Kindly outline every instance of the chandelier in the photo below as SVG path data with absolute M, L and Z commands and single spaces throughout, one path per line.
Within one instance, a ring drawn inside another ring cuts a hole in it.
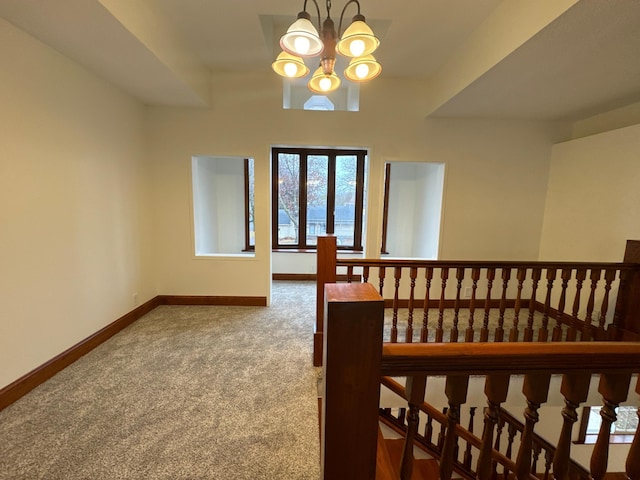
M 320 9 L 316 0 L 312 0 L 317 10 L 319 32 L 311 21 L 311 15 L 306 11 L 308 0 L 304 0 L 303 11 L 298 14 L 297 19 L 280 39 L 280 45 L 283 50 L 272 65 L 273 71 L 286 78 L 300 78 L 309 74 L 309 69 L 305 64 L 303 58 L 320 56 L 320 64 L 308 82 L 308 89 L 315 93 L 326 94 L 335 90 L 340 86 L 341 80 L 335 72 L 336 52 L 351 59 L 343 74 L 349 81 L 362 82 L 375 78 L 381 73 L 382 67 L 372 55 L 379 45 L 379 41 L 365 21 L 365 17 L 360 13 L 360 3 L 356 0 L 349 0 L 345 5 L 340 16 L 338 32 L 336 32 L 334 23 L 330 16 L 331 0 L 326 1 L 327 17 L 320 26 Z M 351 23 L 338 40 L 344 14 L 348 5 L 355 3 L 358 10 Z

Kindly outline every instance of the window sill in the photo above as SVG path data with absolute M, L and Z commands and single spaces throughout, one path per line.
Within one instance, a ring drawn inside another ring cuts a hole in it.
M 273 248 L 271 252 L 278 253 L 317 253 L 317 249 L 297 249 L 293 248 L 289 249 L 281 248 Z M 338 255 L 342 254 L 359 255 L 363 255 L 364 252 L 358 250 L 338 249 L 337 251 Z
M 634 439 L 634 434 L 610 434 L 610 444 L 631 444 Z M 587 434 L 583 442 L 577 441 L 572 442 L 575 444 L 579 444 L 592 445 L 596 443 L 598 436 L 597 434 Z

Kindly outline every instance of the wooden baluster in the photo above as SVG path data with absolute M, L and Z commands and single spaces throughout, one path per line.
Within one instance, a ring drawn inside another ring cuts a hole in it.
M 432 444 L 433 432 L 433 416 L 429 415 L 426 422 L 424 436 L 428 444 Z
M 474 267 L 471 272 L 472 286 L 472 290 L 471 297 L 469 305 L 469 315 L 468 326 L 465 333 L 465 342 L 473 342 L 474 338 L 474 318 L 476 298 L 477 285 L 480 275 L 480 268 Z
M 629 480 L 640 480 L 640 428 L 637 428 L 634 437 L 634 439 L 630 447 L 626 463 L 626 472 Z M 636 392 L 640 395 L 640 379 L 639 377 L 636 386 Z M 637 413 L 640 420 L 640 406 Z
M 515 425 L 509 423 L 508 428 L 508 432 L 507 449 L 506 454 L 507 458 L 511 459 L 512 455 L 512 450 L 515 437 L 518 431 Z M 503 479 L 509 479 L 509 471 L 505 465 L 503 472 Z
M 484 391 L 487 398 L 488 405 L 484 411 L 484 425 L 480 450 L 477 466 L 477 478 L 480 480 L 489 480 L 492 476 L 492 457 L 493 435 L 494 429 L 500 419 L 499 413 L 500 405 L 506 400 L 508 391 L 510 375 L 488 375 L 486 378 Z M 498 433 L 496 441 L 496 449 L 499 450 L 499 441 L 500 437 Z
M 607 469 L 611 425 L 615 422 L 617 418 L 615 410 L 621 402 L 625 401 L 627 397 L 630 384 L 631 374 L 601 374 L 598 390 L 603 397 L 603 406 L 600 412 L 602 419 L 601 425 L 596 442 L 593 449 L 590 465 L 591 475 L 594 480 L 601 480 L 605 476 Z
M 449 268 L 447 267 L 442 267 L 441 272 L 441 293 L 440 297 L 439 306 L 438 322 L 436 332 L 436 342 L 443 342 L 443 323 L 444 319 L 445 299 L 445 294 L 446 286 L 448 278 Z
M 404 424 L 405 422 L 406 413 L 406 409 L 405 407 L 401 407 L 398 412 L 398 419 L 400 423 Z
M 534 442 L 532 448 L 532 454 L 531 473 L 536 476 L 537 472 L 537 464 L 540 454 L 542 450 L 542 445 L 541 447 L 540 443 Z
M 348 265 L 350 266 L 347 266 L 347 283 L 352 283 L 353 277 L 354 268 L 352 265 Z
M 587 400 L 591 376 L 590 372 L 585 374 L 566 374 L 562 376 L 561 392 L 564 397 L 565 405 L 562 411 L 563 424 L 553 459 L 553 466 L 554 478 L 557 480 L 567 480 L 569 477 L 569 464 L 573 425 L 578 419 L 578 415 L 576 411 L 580 404 Z
M 453 470 L 453 465 L 456 458 L 457 446 L 457 436 L 455 430 L 456 425 L 459 424 L 460 416 L 460 406 L 466 402 L 469 376 L 463 375 L 449 375 L 446 377 L 445 392 L 448 399 L 447 425 L 445 437 L 440 460 L 440 480 L 450 480 Z
M 459 317 L 460 301 L 462 285 L 465 273 L 465 269 L 460 267 L 456 269 L 456 278 L 457 282 L 456 289 L 456 296 L 454 304 L 454 313 L 452 329 L 450 335 L 450 342 L 454 342 L 454 343 L 458 341 L 458 329 Z
M 543 480 L 548 480 L 549 478 L 549 474 L 553 460 L 553 452 L 550 450 L 545 450 L 545 468 Z
M 423 322 L 421 332 L 421 342 L 428 342 L 428 317 L 430 297 L 430 293 L 431 283 L 433 276 L 433 268 L 428 266 L 425 270 L 425 280 L 426 284 L 425 289 L 425 294 L 423 310 Z
M 368 266 L 364 266 L 363 269 L 363 283 L 368 283 L 369 277 L 370 267 Z
M 516 277 L 518 282 L 516 298 L 514 308 L 514 315 L 512 327 L 510 331 L 509 340 L 511 342 L 517 342 L 519 338 L 519 318 L 521 307 L 521 295 L 522 293 L 524 280 L 526 279 L 526 268 L 518 268 Z
M 488 327 L 491 305 L 491 292 L 493 281 L 495 278 L 495 268 L 491 267 L 487 269 L 487 295 L 485 301 L 484 314 L 483 325 L 481 329 L 480 336 L 480 342 L 488 342 Z
M 412 343 L 413 339 L 413 333 L 414 299 L 415 288 L 417 273 L 417 267 L 410 267 L 410 292 L 408 308 L 408 321 L 405 340 L 408 343 Z
M 463 458 L 463 465 L 469 469 L 471 468 L 472 460 L 472 447 L 471 443 L 467 441 L 467 444 Z M 473 434 L 474 431 L 474 419 L 476 407 L 470 407 L 470 416 L 468 426 L 468 431 Z
M 443 424 L 441 424 L 437 444 L 439 452 L 441 453 L 443 448 L 446 430 L 446 426 Z M 447 415 L 448 411 L 448 407 L 444 407 L 443 410 L 443 415 Z
M 585 322 L 587 326 L 592 326 L 594 307 L 595 309 L 595 294 L 597 287 L 597 285 L 601 277 L 601 269 L 592 269 L 590 276 L 591 283 L 590 288 L 590 293 L 587 305 Z M 585 328 L 582 333 L 583 340 L 592 340 L 591 328 Z
M 498 325 L 495 332 L 494 342 L 502 342 L 504 338 L 504 317 L 506 308 L 507 290 L 509 281 L 511 277 L 511 268 L 502 268 L 502 291 L 500 303 L 499 308 L 499 314 Z
M 379 274 L 379 294 L 384 298 L 383 292 L 384 290 L 385 277 L 386 273 L 386 267 L 382 266 L 378 268 Z
M 391 336 L 390 343 L 397 343 L 397 324 L 398 320 L 399 298 L 399 293 L 400 281 L 402 273 L 402 267 L 394 267 L 394 294 L 392 310 L 392 319 Z
M 606 340 L 607 336 L 605 330 L 606 317 L 608 311 L 609 297 L 612 283 L 615 279 L 616 273 L 617 273 L 615 269 L 606 269 L 604 277 L 605 281 L 605 291 L 601 306 L 600 316 L 598 324 L 597 340 Z
M 529 313 L 527 322 L 527 326 L 524 333 L 524 342 L 531 342 L 533 339 L 533 327 L 534 317 L 536 309 L 536 294 L 539 282 L 541 278 L 541 268 L 532 268 L 532 290 L 531 297 L 529 301 Z
M 531 471 L 532 450 L 533 444 L 534 428 L 539 419 L 538 412 L 539 406 L 547 400 L 550 378 L 550 374 L 528 374 L 524 376 L 523 392 L 526 398 L 527 406 L 524 412 L 525 424 L 516 461 L 516 476 L 518 480 L 527 480 Z
M 550 308 L 551 296 L 553 285 L 556 275 L 557 270 L 554 268 L 549 268 L 546 275 L 547 283 L 547 288 L 543 312 L 542 325 L 538 333 L 538 342 L 546 342 L 548 339 L 548 327 Z
M 578 268 L 576 272 L 576 291 L 573 304 L 572 311 L 572 316 L 574 321 L 577 320 L 579 313 L 581 292 L 584 280 L 586 279 L 586 269 L 582 268 Z M 567 332 L 566 341 L 575 341 L 577 338 L 577 330 L 573 321 Z
M 562 341 L 562 328 L 566 298 L 566 292 L 568 285 L 568 283 L 571 278 L 572 274 L 572 269 L 566 268 L 562 269 L 561 276 L 562 283 L 561 284 L 561 292 L 557 312 L 556 324 L 553 330 L 552 337 L 552 341 Z
M 498 416 L 496 438 L 495 443 L 493 448 L 499 452 L 500 450 L 502 432 L 504 427 L 505 423 L 503 419 L 499 417 L 499 411 Z M 491 477 L 493 480 L 497 480 L 498 473 L 497 472 L 497 461 L 493 460 L 491 462 Z M 478 476 L 480 471 L 480 466 L 478 468 Z M 481 465 L 479 458 L 478 465 Z
M 408 399 L 409 408 L 407 415 L 407 426 L 405 440 L 401 460 L 400 476 L 401 480 L 410 480 L 413 466 L 413 450 L 416 434 L 418 430 L 420 406 L 424 400 L 426 384 L 426 376 L 414 376 L 407 378 L 406 385 L 406 395 Z

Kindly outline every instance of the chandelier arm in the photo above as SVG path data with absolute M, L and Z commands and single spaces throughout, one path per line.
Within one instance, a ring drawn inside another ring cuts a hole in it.
M 315 5 L 317 11 L 318 25 L 318 31 L 321 31 L 322 26 L 321 25 L 321 16 L 319 6 L 316 0 L 311 0 Z M 307 9 L 307 1 L 309 0 L 305 0 L 303 6 L 303 11 L 307 12 L 306 11 Z
M 349 4 L 354 3 L 357 5 L 357 10 L 358 8 L 357 15 L 360 16 L 361 14 L 360 9 L 360 5 L 358 0 L 349 0 L 345 5 L 342 10 L 340 17 L 339 24 L 338 33 L 338 37 L 339 37 L 343 34 L 342 27 L 342 23 L 345 11 L 349 5 Z

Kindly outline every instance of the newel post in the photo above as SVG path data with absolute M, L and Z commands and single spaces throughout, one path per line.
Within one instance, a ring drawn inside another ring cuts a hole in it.
M 317 238 L 317 259 L 316 302 L 316 318 L 314 336 L 313 365 L 317 367 L 322 366 L 323 352 L 324 293 L 326 284 L 332 284 L 336 282 L 337 241 L 335 236 L 322 236 Z
M 627 240 L 623 262 L 638 264 L 638 268 L 630 272 L 622 272 L 623 280 L 621 281 L 616 304 L 612 330 L 610 334 L 610 339 L 622 341 L 627 340 L 633 341 L 637 339 L 640 334 L 640 240 Z
M 325 286 L 323 378 L 324 382 L 321 445 L 322 479 L 327 480 L 343 479 L 358 480 L 375 480 L 376 464 L 384 313 L 384 301 L 372 285 L 365 283 L 347 284 L 329 284 Z

